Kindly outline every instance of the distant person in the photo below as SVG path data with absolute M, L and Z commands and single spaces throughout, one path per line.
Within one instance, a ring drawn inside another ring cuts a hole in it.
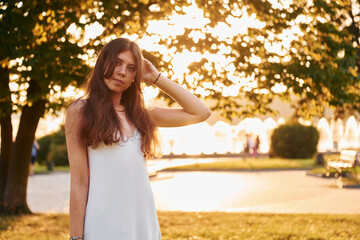
M 255 143 L 253 149 L 253 155 L 256 156 L 258 155 L 258 151 L 260 146 L 260 139 L 258 135 L 257 136 L 255 140 Z
M 253 151 L 254 144 L 253 139 L 252 139 L 250 134 L 246 134 L 246 140 L 245 153 L 251 153 L 251 151 Z
M 159 72 L 150 61 L 144 59 L 137 44 L 125 38 L 118 38 L 107 44 L 100 53 L 89 80 L 86 98 L 77 100 L 70 105 L 67 111 L 65 129 L 71 176 L 70 203 L 70 239 L 101 240 L 113 239 L 134 240 L 161 240 L 161 234 L 151 188 L 147 171 L 145 159 L 154 156 L 157 144 L 156 127 L 175 127 L 198 123 L 207 119 L 210 115 L 210 111 L 201 101 L 188 91 L 166 77 Z M 142 91 L 142 83 L 147 83 L 159 88 L 179 103 L 180 109 L 175 109 L 155 107 L 150 109 L 145 109 Z
M 31 174 L 31 177 L 34 173 L 35 163 L 37 159 L 37 152 L 40 148 L 40 147 L 37 141 L 35 140 L 34 140 L 32 148 L 31 157 L 30 176 Z

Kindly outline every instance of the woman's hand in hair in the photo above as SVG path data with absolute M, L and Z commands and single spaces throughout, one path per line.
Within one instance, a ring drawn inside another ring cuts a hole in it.
M 143 81 L 147 83 L 154 83 L 157 78 L 159 74 L 159 72 L 149 60 L 145 59 L 144 60 L 144 68 L 143 77 Z

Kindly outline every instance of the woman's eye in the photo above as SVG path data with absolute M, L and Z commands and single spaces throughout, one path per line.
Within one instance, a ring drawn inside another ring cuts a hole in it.
M 134 67 L 130 67 L 129 69 L 128 67 L 129 71 L 134 72 L 136 69 Z

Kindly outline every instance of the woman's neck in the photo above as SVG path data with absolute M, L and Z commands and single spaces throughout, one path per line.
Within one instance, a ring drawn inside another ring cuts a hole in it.
M 124 107 L 122 105 L 121 102 L 122 93 L 117 93 L 115 94 L 116 93 L 112 94 L 112 97 L 113 105 L 115 109 L 120 109 Z

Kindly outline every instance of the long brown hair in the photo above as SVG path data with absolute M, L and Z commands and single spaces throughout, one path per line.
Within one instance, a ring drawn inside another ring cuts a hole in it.
M 147 110 L 144 105 L 141 84 L 143 72 L 143 63 L 141 51 L 137 44 L 125 38 L 118 38 L 110 42 L 104 47 L 99 56 L 88 80 L 87 97 L 86 103 L 83 109 L 83 124 L 80 130 L 80 135 L 87 145 L 96 148 L 99 144 L 103 143 L 107 145 L 118 143 L 124 136 L 121 122 L 114 108 L 111 96 L 111 92 L 105 84 L 104 78 L 110 78 L 114 71 L 116 64 L 118 54 L 124 51 L 129 50 L 133 53 L 136 64 L 136 74 L 133 83 L 122 94 L 121 103 L 125 106 L 127 119 L 134 125 L 141 135 L 141 149 L 146 158 L 153 157 L 158 154 L 159 144 L 156 127 L 152 121 Z

